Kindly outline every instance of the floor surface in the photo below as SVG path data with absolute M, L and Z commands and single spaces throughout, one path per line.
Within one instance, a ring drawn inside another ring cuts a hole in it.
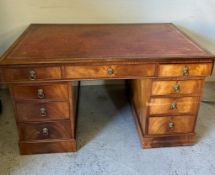
M 86 87 L 81 87 L 81 92 L 78 125 L 78 152 L 74 153 L 44 154 L 40 155 L 20 156 L 17 143 L 18 139 L 12 106 L 8 92 L 5 90 L 0 90 L 0 97 L 3 103 L 3 112 L 0 116 L 0 175 L 211 175 L 215 174 L 215 105 L 208 103 L 202 103 L 201 106 L 196 130 L 197 134 L 197 142 L 194 146 L 165 148 L 148 149 L 142 150 L 128 103 L 126 98 L 124 89 L 119 86 L 88 86 Z M 215 100 L 215 84 L 207 84 L 204 96 L 204 100 Z

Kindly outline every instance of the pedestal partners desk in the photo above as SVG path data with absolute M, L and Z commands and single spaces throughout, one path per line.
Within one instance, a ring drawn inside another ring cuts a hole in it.
M 109 24 L 75 25 L 35 24 L 29 26 L 19 39 L 13 44 L 3 56 L 0 61 L 1 81 L 9 85 L 14 108 L 19 136 L 19 145 L 21 154 L 60 152 L 76 151 L 76 118 L 77 90 L 71 81 L 80 80 L 115 79 L 127 79 L 130 92 L 130 102 L 143 148 L 148 148 L 169 146 L 192 145 L 195 140 L 195 127 L 205 78 L 212 73 L 214 56 L 204 50 L 179 30 L 172 24 Z

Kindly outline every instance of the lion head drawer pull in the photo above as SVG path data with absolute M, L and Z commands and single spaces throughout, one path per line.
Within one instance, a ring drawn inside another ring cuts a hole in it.
M 178 103 L 174 102 L 170 105 L 170 109 L 173 110 L 177 109 L 177 104 Z
M 189 76 L 189 69 L 186 65 L 182 70 L 183 76 Z
M 174 128 L 175 125 L 174 122 L 170 122 L 169 121 L 168 126 L 170 129 Z
M 112 68 L 110 66 L 107 71 L 108 75 L 112 75 L 114 72 Z
M 173 87 L 173 91 L 176 93 L 180 92 L 180 84 L 179 86 L 178 81 Z
M 29 79 L 31 80 L 35 80 L 36 78 L 36 72 L 34 70 L 30 70 L 29 73 Z
M 43 89 L 39 89 L 38 88 L 37 93 L 38 98 L 43 99 L 45 97 L 45 93 L 44 93 Z
M 49 135 L 49 131 L 48 128 L 43 128 L 42 131 L 42 135 L 44 136 L 48 136 Z
M 40 107 L 40 114 L 42 117 L 46 117 L 47 116 L 47 112 L 46 108 L 42 107 L 41 109 Z

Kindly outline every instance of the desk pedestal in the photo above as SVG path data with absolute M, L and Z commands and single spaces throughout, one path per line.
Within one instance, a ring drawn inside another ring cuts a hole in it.
M 16 84 L 10 85 L 10 91 L 12 96 L 14 109 L 16 117 L 17 125 L 19 136 L 19 141 L 20 153 L 23 154 L 50 153 L 76 151 L 76 114 L 78 95 L 78 86 L 73 86 L 72 83 L 62 82 L 64 83 L 55 83 L 25 84 Z
M 192 145 L 195 141 L 195 126 L 199 107 L 200 99 L 202 93 L 202 89 L 204 81 L 203 79 L 182 79 L 178 78 L 176 79 L 154 79 L 132 80 L 130 82 L 131 90 L 130 97 L 132 110 L 134 118 L 136 123 L 143 148 L 151 148 L 158 147 L 175 146 Z

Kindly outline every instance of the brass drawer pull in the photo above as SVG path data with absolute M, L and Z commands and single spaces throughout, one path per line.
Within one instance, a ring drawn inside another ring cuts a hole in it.
M 42 107 L 41 109 L 40 107 L 40 114 L 42 117 L 46 117 L 47 116 L 47 112 L 46 108 Z
M 173 110 L 177 109 L 177 104 L 178 103 L 174 102 L 170 105 L 170 109 Z
M 44 93 L 43 89 L 39 89 L 38 88 L 37 93 L 38 98 L 43 99 L 45 97 L 45 93 Z
M 182 70 L 183 76 L 189 76 L 189 69 L 186 65 Z
M 173 91 L 176 93 L 180 92 L 180 84 L 179 86 L 178 81 L 173 87 Z
M 114 72 L 112 68 L 110 66 L 107 71 L 108 75 L 112 75 Z
M 31 80 L 35 80 L 36 78 L 36 72 L 34 70 L 30 70 L 29 73 L 29 79 Z
M 42 131 L 42 135 L 44 136 L 48 136 L 49 135 L 49 131 L 48 128 L 43 128 Z
M 174 122 L 170 122 L 169 121 L 168 126 L 170 129 L 174 128 L 175 125 Z

